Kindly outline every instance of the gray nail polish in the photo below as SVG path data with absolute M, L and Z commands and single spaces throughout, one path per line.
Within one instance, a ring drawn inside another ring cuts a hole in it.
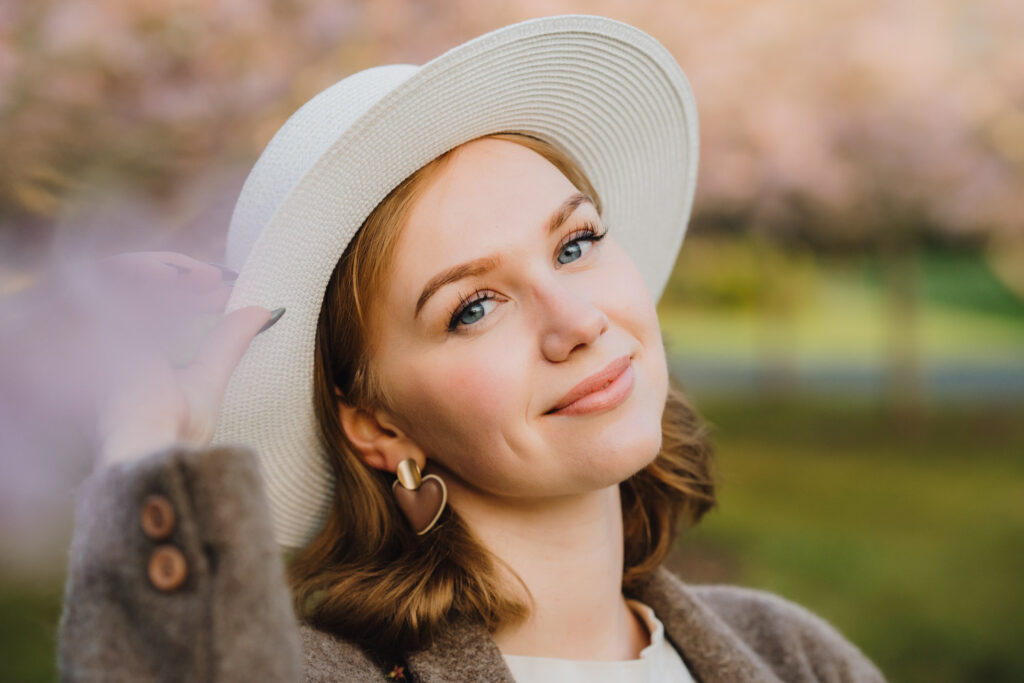
M 161 262 L 175 269 L 178 275 L 191 272 L 191 269 L 171 263 L 165 262 Z
M 272 310 L 270 319 L 260 328 L 260 330 L 256 333 L 259 334 L 265 331 L 275 324 L 283 315 L 285 311 L 285 307 L 283 307 Z
M 212 262 L 207 262 L 208 264 L 217 268 L 221 271 L 221 278 L 222 282 L 232 282 L 237 279 L 239 273 L 224 265 Z

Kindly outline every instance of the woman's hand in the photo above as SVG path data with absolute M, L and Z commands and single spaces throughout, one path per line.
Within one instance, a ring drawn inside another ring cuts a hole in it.
M 134 252 L 107 257 L 96 263 L 97 282 L 103 305 L 98 308 L 99 347 L 106 349 L 97 375 L 100 380 L 96 420 L 100 462 L 128 461 L 174 443 L 196 446 L 208 445 L 213 436 L 223 395 L 231 375 L 253 338 L 281 316 L 283 309 L 274 316 L 265 308 L 250 305 L 219 318 L 211 327 L 211 315 L 222 312 L 231 294 L 233 272 L 174 252 Z M 194 353 L 183 353 L 181 348 L 190 338 Z

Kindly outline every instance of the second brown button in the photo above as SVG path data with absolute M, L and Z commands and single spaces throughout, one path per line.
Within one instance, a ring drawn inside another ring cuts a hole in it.
M 146 536 L 153 540 L 163 540 L 169 537 L 174 530 L 175 522 L 174 508 L 168 499 L 164 495 L 155 494 L 149 496 L 143 501 L 140 518 L 141 527 Z
M 155 588 L 162 591 L 173 591 L 184 583 L 188 574 L 187 562 L 181 550 L 171 545 L 163 545 L 156 548 L 150 556 L 148 571 L 150 581 Z

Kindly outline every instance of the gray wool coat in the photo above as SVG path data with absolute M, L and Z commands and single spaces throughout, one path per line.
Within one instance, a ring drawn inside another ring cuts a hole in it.
M 479 623 L 456 623 L 426 650 L 406 654 L 404 662 L 382 662 L 347 641 L 297 622 L 291 607 L 280 554 L 272 539 L 270 516 L 256 459 L 251 450 L 241 447 L 188 448 L 173 445 L 135 462 L 105 466 L 88 478 L 79 493 L 58 648 L 58 665 L 63 681 L 382 681 L 400 665 L 406 681 L 512 681 L 511 674 L 489 633 Z M 830 624 L 801 607 L 768 592 L 736 587 L 688 585 L 661 568 L 637 598 L 653 607 L 696 680 L 706 682 L 884 681 L 878 669 Z

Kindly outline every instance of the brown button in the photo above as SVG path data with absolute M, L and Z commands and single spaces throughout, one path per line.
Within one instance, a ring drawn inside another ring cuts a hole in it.
M 186 559 L 183 554 L 177 547 L 170 545 L 163 545 L 156 548 L 151 555 L 148 568 L 149 579 L 155 588 L 162 591 L 173 591 L 182 585 L 187 578 L 188 570 Z
M 142 507 L 140 521 L 142 529 L 146 536 L 153 540 L 163 540 L 170 536 L 175 526 L 175 515 L 173 507 L 168 499 L 164 496 L 155 494 L 147 497 L 144 501 Z

